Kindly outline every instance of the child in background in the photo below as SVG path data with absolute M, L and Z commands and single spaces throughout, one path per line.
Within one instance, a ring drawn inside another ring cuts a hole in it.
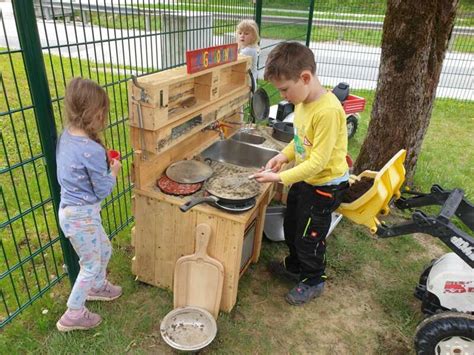
M 322 86 L 316 75 L 316 65 L 313 52 L 307 47 L 297 42 L 286 42 L 278 44 L 267 57 L 264 77 L 278 89 L 282 97 L 295 105 L 294 138 L 292 142 L 266 164 L 265 169 L 272 169 L 272 172 L 262 172 L 255 174 L 258 182 L 280 182 L 291 187 L 288 195 L 284 226 L 285 241 L 289 249 L 289 255 L 281 262 L 275 262 L 270 265 L 270 272 L 298 281 L 296 286 L 287 293 L 286 300 L 293 305 L 301 305 L 320 295 L 323 291 L 326 279 L 325 269 L 326 263 L 326 237 L 331 224 L 331 214 L 340 205 L 343 195 L 349 186 L 348 182 L 349 174 L 346 160 L 348 140 L 345 113 L 337 97 Z M 282 165 L 292 160 L 296 162 L 293 168 L 280 172 Z
M 255 21 L 246 19 L 241 21 L 237 26 L 236 33 L 236 37 L 238 44 L 239 54 L 246 55 L 252 57 L 252 62 L 251 71 L 254 79 L 253 86 L 256 90 L 258 71 L 257 64 L 258 60 L 258 56 L 259 48 L 258 43 L 260 39 L 259 36 L 259 32 L 257 23 Z
M 111 244 L 103 228 L 100 215 L 101 203 L 112 191 L 116 183 L 116 178 L 121 168 L 121 163 L 117 160 L 110 161 L 110 170 L 107 162 L 106 151 L 98 134 L 106 127 L 109 107 L 109 100 L 105 91 L 93 81 L 75 77 L 69 84 L 64 98 L 67 124 L 59 139 L 56 152 L 58 181 L 61 187 L 61 199 L 58 213 L 60 226 L 65 236 L 71 243 L 79 257 L 80 271 L 67 302 L 67 310 L 56 324 L 58 330 L 64 332 L 79 329 L 90 329 L 100 324 L 102 318 L 97 314 L 90 312 L 85 306 L 86 300 L 112 301 L 122 294 L 122 287 L 111 284 L 106 278 L 106 268 L 111 256 Z

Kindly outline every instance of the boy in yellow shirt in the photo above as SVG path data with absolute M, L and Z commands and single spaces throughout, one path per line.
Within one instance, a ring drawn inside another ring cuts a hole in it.
M 349 186 L 348 182 L 349 174 L 346 160 L 347 150 L 347 133 L 345 113 L 339 101 L 333 93 L 327 91 L 320 83 L 316 75 L 316 65 L 313 52 L 305 46 L 296 42 L 284 42 L 276 46 L 267 57 L 264 78 L 278 89 L 282 97 L 295 105 L 294 138 L 282 152 L 267 162 L 265 169 L 272 169 L 272 172 L 255 174 L 258 182 L 280 182 L 291 186 L 288 196 L 284 225 L 285 241 L 289 248 L 289 255 L 280 263 L 276 262 L 269 265 L 272 272 L 298 280 L 297 285 L 287 293 L 286 299 L 290 304 L 301 305 L 320 295 L 323 291 L 326 278 L 325 272 L 326 260 L 326 238 L 331 222 L 331 213 L 340 205 L 342 197 Z M 296 165 L 288 170 L 280 172 L 282 165 L 294 159 Z

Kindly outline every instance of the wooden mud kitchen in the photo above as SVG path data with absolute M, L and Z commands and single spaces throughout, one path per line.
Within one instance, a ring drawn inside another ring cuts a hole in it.
M 202 223 L 209 225 L 212 230 L 207 253 L 224 265 L 224 279 L 220 310 L 230 312 L 236 303 L 239 279 L 250 264 L 257 262 L 260 252 L 266 208 L 273 194 L 273 184 L 258 184 L 258 192 L 250 199 L 251 204 L 245 208 L 233 210 L 212 202 L 197 205 L 184 212 L 179 209 L 187 202 L 204 196 L 210 189 L 208 183 L 219 178 L 245 176 L 245 180 L 249 181 L 248 176 L 258 170 L 255 166 L 241 166 L 215 159 L 203 153 L 208 151 L 253 156 L 252 152 L 241 151 L 240 146 L 245 145 L 245 149 L 256 148 L 230 138 L 242 130 L 242 109 L 248 102 L 250 95 L 250 82 L 248 72 L 250 65 L 250 57 L 239 57 L 232 62 L 189 74 L 184 66 L 141 77 L 130 82 L 129 89 L 131 141 L 135 152 L 132 177 L 135 185 L 132 209 L 136 221 L 132 233 L 132 244 L 135 249 L 135 255 L 132 262 L 132 271 L 141 282 L 173 290 L 173 273 L 178 259 L 195 251 L 196 226 Z M 195 193 L 192 184 L 175 184 L 190 187 L 189 193 L 164 193 L 168 185 L 158 186 L 156 182 L 166 175 L 169 165 L 184 161 L 194 161 L 212 167 L 212 175 Z M 267 149 L 269 159 L 276 154 L 275 150 Z M 240 183 L 233 186 L 235 191 L 239 191 Z

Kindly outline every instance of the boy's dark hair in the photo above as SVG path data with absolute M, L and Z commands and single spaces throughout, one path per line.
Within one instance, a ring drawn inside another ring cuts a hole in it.
M 265 67 L 264 78 L 267 81 L 272 79 L 281 80 L 298 80 L 298 79 L 303 70 L 308 70 L 314 75 L 316 71 L 316 65 L 314 55 L 311 49 L 297 42 L 282 42 L 275 47 L 270 53 L 266 61 Z

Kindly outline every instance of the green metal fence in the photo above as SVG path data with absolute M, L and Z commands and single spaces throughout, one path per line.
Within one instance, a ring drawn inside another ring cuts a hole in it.
M 312 49 L 315 54 L 318 75 L 323 85 L 331 88 L 343 80 L 353 88 L 374 90 L 377 82 L 380 59 L 383 22 L 385 17 L 386 1 L 382 0 L 355 1 L 351 0 L 323 0 L 319 1 L 301 0 L 264 0 L 261 15 L 261 31 L 262 37 L 259 67 L 262 74 L 266 57 L 273 47 L 281 40 L 294 40 L 304 43 Z M 469 0 L 460 0 L 454 29 L 445 59 L 437 91 L 437 98 L 450 98 L 467 101 L 474 101 L 474 89 L 472 83 L 474 60 L 474 3 Z
M 374 88 L 376 83 L 385 1 L 323 0 L 153 0 L 116 0 L 106 3 L 95 0 L 13 0 L 13 4 L 0 2 L 0 130 L 0 233 L 0 323 L 2 327 L 67 275 L 73 280 L 78 269 L 74 254 L 69 244 L 60 234 L 56 217 L 59 189 L 56 181 L 54 149 L 57 136 L 63 128 L 63 97 L 66 84 L 74 76 L 92 78 L 105 88 L 111 100 L 109 126 L 105 133 L 105 145 L 121 151 L 123 167 L 113 194 L 103 203 L 102 218 L 111 239 L 133 221 L 130 211 L 132 185 L 129 178 L 132 156 L 128 130 L 128 103 L 127 82 L 131 77 L 144 75 L 184 64 L 184 50 L 234 42 L 235 25 L 243 18 L 254 18 L 259 25 L 261 33 L 259 64 L 259 78 L 263 77 L 264 62 L 268 54 L 277 43 L 287 40 L 301 41 L 314 50 L 318 64 L 318 73 L 324 85 L 332 86 L 341 81 L 346 81 L 354 88 Z M 471 101 L 474 95 L 472 86 L 474 7 L 468 0 L 461 0 L 461 7 L 441 80 L 446 96 Z M 62 264 L 67 264 L 67 274 Z
M 132 156 L 128 130 L 128 107 L 127 82 L 132 75 L 140 76 L 184 64 L 184 50 L 233 42 L 236 23 L 243 18 L 254 18 L 254 2 L 245 0 L 225 1 L 133 1 L 119 0 L 110 5 L 101 5 L 96 1 L 59 1 L 41 0 L 19 1 L 13 0 L 12 4 L 0 2 L 0 70 L 0 126 L 1 130 L 0 191 L 1 200 L 0 217 L 1 242 L 0 261 L 0 329 L 67 275 L 74 280 L 78 270 L 76 258 L 68 242 L 61 236 L 56 216 L 59 194 L 56 178 L 54 153 L 57 136 L 63 128 L 64 111 L 63 98 L 66 85 L 73 76 L 92 78 L 105 88 L 111 100 L 109 126 L 104 134 L 105 146 L 121 151 L 123 168 L 112 195 L 104 201 L 102 212 L 103 223 L 111 239 L 133 220 L 130 211 L 132 185 L 130 179 Z
M 354 7 L 351 1 L 322 1 L 316 2 L 312 32 L 309 45 L 315 53 L 318 64 L 318 73 L 323 85 L 334 86 L 343 79 L 354 88 L 375 90 L 378 76 L 382 31 L 386 8 L 386 2 L 377 0 L 364 1 L 360 6 Z M 461 0 L 458 10 L 455 25 L 444 62 L 437 90 L 437 98 L 451 98 L 461 100 L 474 100 L 474 89 L 472 85 L 472 80 L 474 61 L 474 2 L 467 0 Z

